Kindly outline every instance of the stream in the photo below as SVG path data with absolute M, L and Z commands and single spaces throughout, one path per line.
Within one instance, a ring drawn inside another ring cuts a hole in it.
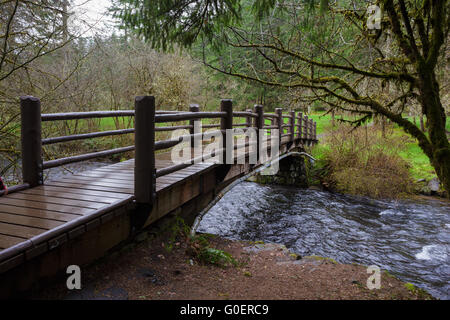
M 197 232 L 216 234 L 230 239 L 272 242 L 285 245 L 294 252 L 303 256 L 316 255 L 332 258 L 341 263 L 356 263 L 366 265 L 376 265 L 403 280 L 426 290 L 435 297 L 441 299 L 450 299 L 450 202 L 435 200 L 376 200 L 365 197 L 358 197 L 313 190 L 243 182 L 232 189 L 205 215 Z

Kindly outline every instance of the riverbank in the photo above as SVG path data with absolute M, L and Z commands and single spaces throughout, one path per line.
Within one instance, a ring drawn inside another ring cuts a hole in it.
M 167 234 L 145 239 L 146 233 L 137 237 L 135 242 L 126 246 L 93 265 L 82 269 L 82 290 L 67 291 L 65 279 L 61 279 L 56 285 L 34 292 L 31 297 L 35 299 L 133 299 L 140 300 L 181 299 L 197 300 L 208 299 L 346 299 L 368 300 L 379 299 L 433 299 L 430 295 L 393 277 L 386 272 L 381 272 L 381 289 L 369 290 L 366 285 L 369 275 L 365 266 L 338 264 L 334 260 L 318 257 L 300 257 L 291 253 L 282 245 L 243 241 L 233 241 L 216 236 L 208 237 L 208 247 L 231 254 L 233 263 L 222 266 L 212 265 L 192 254 L 193 242 L 177 239 L 173 243 L 167 240 Z

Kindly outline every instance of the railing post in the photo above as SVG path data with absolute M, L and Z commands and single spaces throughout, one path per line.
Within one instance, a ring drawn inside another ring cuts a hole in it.
M 137 204 L 152 205 L 156 196 L 156 180 L 155 157 L 155 98 L 152 96 L 140 96 L 135 98 L 135 171 L 134 169 L 135 195 Z
M 317 122 L 314 121 L 313 134 L 315 142 L 316 140 L 317 142 Z
M 223 142 L 223 146 L 225 151 L 225 164 L 234 164 L 234 152 L 233 143 L 234 135 L 229 136 L 226 131 L 233 128 L 233 108 L 231 99 L 222 99 L 220 107 L 221 112 L 226 112 L 227 114 L 225 118 L 221 118 L 221 129 L 225 137 Z
M 305 128 L 304 126 L 305 132 L 305 140 L 307 141 L 309 138 L 309 123 L 308 116 L 306 115 L 304 116 Z
M 298 135 L 299 139 L 302 139 L 303 138 L 302 133 L 303 135 L 303 114 L 301 111 L 298 116 Z
M 195 122 L 199 120 L 192 119 L 194 120 L 189 120 L 189 125 L 192 126 L 189 130 L 190 134 L 192 135 L 196 133 Z M 191 144 L 190 144 L 192 152 L 191 153 L 191 158 L 196 158 L 194 157 L 198 155 L 195 154 L 195 140 L 192 136 L 191 138 Z M 199 112 L 199 105 L 197 104 L 191 104 L 189 107 L 189 111 L 192 112 Z
M 282 128 L 283 123 L 282 110 L 282 108 L 277 108 L 276 107 L 275 112 L 278 116 L 277 125 L 278 125 L 279 135 L 279 145 L 280 151 L 282 146 L 281 143 L 283 131 L 283 126 Z
M 254 111 L 257 115 L 257 118 L 255 118 L 255 125 L 257 133 L 257 161 L 260 161 L 261 143 L 262 143 L 264 138 L 263 134 L 264 122 L 264 113 L 263 106 L 261 105 L 255 105 L 254 107 Z
M 295 139 L 295 111 L 291 111 L 290 113 L 291 117 L 290 122 L 290 132 L 291 136 L 290 137 L 290 141 L 292 141 L 292 143 Z
M 247 127 L 252 127 L 252 117 L 246 117 L 246 123 Z M 250 109 L 246 109 L 246 112 L 252 112 L 252 110 Z
M 41 104 L 39 99 L 31 96 L 20 96 L 21 118 L 21 137 L 22 159 L 22 174 L 24 183 L 28 183 L 32 187 L 43 184 L 43 168 L 41 130 Z

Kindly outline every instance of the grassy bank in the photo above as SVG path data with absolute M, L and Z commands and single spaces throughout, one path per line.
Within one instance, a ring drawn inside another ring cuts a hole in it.
M 416 140 L 409 136 L 397 125 L 388 123 L 385 127 L 385 135 L 383 136 L 381 127 L 373 123 L 369 123 L 366 127 L 361 127 L 353 131 L 351 127 L 336 120 L 342 116 L 336 116 L 335 127 L 332 126 L 332 118 L 330 114 L 314 113 L 310 117 L 317 121 L 317 127 L 320 143 L 312 149 L 314 156 L 322 161 L 322 178 L 326 184 L 330 184 L 339 191 L 344 192 L 379 197 L 397 197 L 416 192 L 422 187 L 414 182 L 421 179 L 428 181 L 436 177 L 435 171 L 428 158 L 419 147 Z M 450 130 L 450 121 L 447 121 L 448 130 Z
M 410 164 L 410 171 L 412 175 L 416 180 L 421 179 L 429 180 L 437 176 L 428 158 L 417 144 L 417 141 L 408 135 L 397 125 L 388 125 L 386 132 L 386 136 L 400 140 L 405 143 L 398 151 L 398 155 Z M 314 113 L 309 116 L 317 122 L 317 134 L 330 134 L 332 127 L 332 119 L 331 114 Z M 323 154 L 325 150 L 329 150 L 329 145 L 323 144 L 316 147 L 315 154 L 320 158 Z M 447 119 L 446 129 L 450 132 L 450 119 Z M 336 120 L 336 125 L 339 126 L 339 122 Z M 412 120 L 409 116 L 405 118 Z M 418 120 L 416 125 L 419 126 Z M 336 116 L 337 120 L 340 116 Z

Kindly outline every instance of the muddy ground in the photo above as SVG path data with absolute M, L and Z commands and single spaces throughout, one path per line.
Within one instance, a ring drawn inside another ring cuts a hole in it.
M 182 236 L 167 242 L 167 235 L 150 238 L 142 237 L 134 242 L 116 250 L 105 258 L 89 266 L 82 268 L 82 290 L 68 290 L 66 286 L 66 278 L 62 278 L 54 284 L 32 292 L 31 299 L 134 299 L 138 300 L 179 299 L 199 300 L 206 299 L 315 299 L 356 299 L 360 300 L 385 299 L 431 299 L 427 293 L 407 285 L 385 272 L 381 272 L 381 288 L 370 290 L 366 287 L 369 275 L 365 266 L 340 264 L 330 259 L 318 257 L 300 257 L 290 252 L 282 245 L 234 241 L 212 236 L 207 238 L 207 248 L 215 248 L 230 254 L 233 258 L 225 257 L 221 266 L 211 264 L 215 260 L 199 256 L 199 245 Z M 212 251 L 218 253 L 222 251 Z

